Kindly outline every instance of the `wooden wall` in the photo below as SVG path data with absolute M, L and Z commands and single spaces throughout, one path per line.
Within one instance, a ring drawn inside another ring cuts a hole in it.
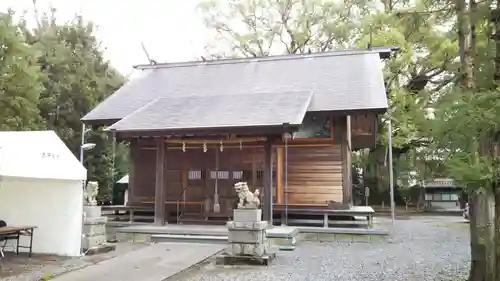
M 314 147 L 290 147 L 288 150 L 288 186 L 283 188 L 288 195 L 288 204 L 305 204 L 309 203 L 316 204 L 323 204 L 330 201 L 342 202 L 342 164 L 340 146 L 336 145 L 334 146 Z
M 330 139 L 304 139 L 291 141 L 288 146 L 287 163 L 284 154 L 284 144 L 278 140 L 273 147 L 273 175 L 274 203 L 284 204 L 285 192 L 289 204 L 326 204 L 330 201 L 341 202 L 350 201 L 351 194 L 350 178 L 348 174 L 349 150 L 346 139 L 346 117 L 334 117 L 332 121 L 332 135 Z M 263 195 L 263 147 L 251 142 L 241 147 L 237 144 L 226 144 L 222 153 L 215 144 L 209 145 L 207 152 L 203 152 L 202 145 L 188 146 L 183 153 L 179 145 L 170 145 L 166 151 L 167 163 L 165 187 L 167 191 L 166 201 L 172 204 L 181 198 L 182 191 L 186 188 L 186 201 L 199 202 L 214 197 L 215 181 L 212 173 L 218 169 L 224 176 L 218 179 L 218 193 L 221 200 L 221 210 L 232 209 L 231 202 L 237 198 L 232 185 L 239 181 L 247 181 L 252 190 L 259 188 Z M 142 139 L 136 142 L 137 148 L 133 154 L 134 167 L 130 178 L 133 188 L 129 200 L 132 204 L 143 203 L 154 203 L 156 151 L 151 140 Z M 354 137 L 374 138 L 374 116 L 361 116 L 357 118 L 352 118 L 352 129 Z M 288 178 L 286 190 L 284 176 L 286 166 L 288 170 Z
M 215 146 L 209 147 L 205 153 L 201 147 L 189 147 L 183 152 L 180 147 L 170 147 L 166 150 L 167 164 L 165 184 L 167 205 L 175 205 L 176 200 L 185 200 L 192 203 L 200 203 L 208 199 L 213 200 L 215 192 L 216 181 L 221 210 L 232 210 L 236 195 L 234 188 L 234 184 L 240 181 L 247 181 L 251 190 L 260 189 L 263 195 L 263 161 L 264 155 L 262 147 L 250 146 L 243 147 L 227 145 L 222 152 Z M 134 176 L 130 177 L 134 191 L 128 200 L 133 204 L 153 204 L 155 193 L 156 149 L 148 145 L 141 145 L 134 154 Z M 276 165 L 274 161 L 272 169 L 276 170 Z M 272 186 L 276 187 L 276 177 Z

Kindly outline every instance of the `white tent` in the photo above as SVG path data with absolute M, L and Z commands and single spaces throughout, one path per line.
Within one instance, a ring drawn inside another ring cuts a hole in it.
M 124 176 L 118 181 L 116 182 L 119 184 L 128 184 L 129 182 L 129 176 L 128 174 Z
M 52 131 L 28 131 L 24 132 L 0 132 L 0 219 L 6 221 L 8 225 L 23 225 L 36 226 L 33 237 L 33 253 L 47 253 L 68 256 L 76 256 L 80 255 L 82 231 L 83 195 L 82 182 L 86 180 L 87 171 L 59 137 Z M 20 244 L 29 245 L 28 237 L 23 237 Z
M 129 175 L 127 174 L 128 175 L 123 176 L 120 180 L 115 183 L 120 184 L 127 184 L 127 188 L 125 189 L 124 196 L 124 205 L 127 205 L 128 201 L 128 187 L 129 179 Z

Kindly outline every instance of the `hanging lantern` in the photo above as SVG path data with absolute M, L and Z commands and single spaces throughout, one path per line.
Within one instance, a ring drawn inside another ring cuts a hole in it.
M 203 144 L 203 152 L 207 152 L 207 146 L 206 142 L 204 143 Z
M 186 150 L 186 146 L 185 142 L 182 142 L 182 151 L 185 152 Z
M 220 151 L 223 152 L 223 143 L 221 139 L 220 144 Z

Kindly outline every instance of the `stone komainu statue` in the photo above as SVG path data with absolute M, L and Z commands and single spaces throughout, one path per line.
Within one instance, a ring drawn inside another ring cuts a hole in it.
M 260 203 L 259 196 L 260 192 L 257 188 L 254 193 L 250 192 L 250 191 L 246 182 L 239 182 L 234 185 L 234 188 L 237 194 L 239 199 L 237 207 L 239 209 L 257 209 L 260 207 Z
M 89 181 L 87 184 L 85 191 L 85 200 L 87 204 L 92 205 L 96 205 L 97 203 L 96 196 L 97 198 L 99 188 L 98 185 L 99 184 L 95 181 Z

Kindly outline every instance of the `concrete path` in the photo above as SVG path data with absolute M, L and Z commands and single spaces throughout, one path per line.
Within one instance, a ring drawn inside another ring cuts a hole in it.
M 157 243 L 128 253 L 72 272 L 67 273 L 53 279 L 57 281 L 90 281 L 94 280 L 105 281 L 161 281 L 204 260 L 220 251 L 224 249 L 225 245 L 219 245 L 171 243 Z

